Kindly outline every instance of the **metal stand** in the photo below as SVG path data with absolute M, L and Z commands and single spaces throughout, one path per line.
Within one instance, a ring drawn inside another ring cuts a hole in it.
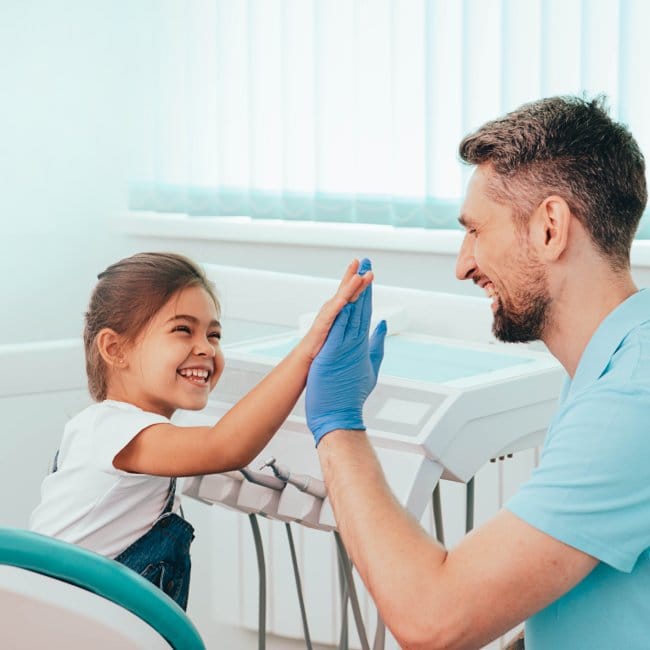
M 254 538 L 257 558 L 259 578 L 259 598 L 258 621 L 258 650 L 265 650 L 266 632 L 266 576 L 262 540 L 258 522 L 255 514 L 251 513 L 249 516 Z
M 470 532 L 474 525 L 474 507 L 475 485 L 475 477 L 472 477 L 466 486 L 466 534 Z
M 306 614 L 298 566 L 294 543 L 291 528 L 289 523 L 285 521 L 285 527 L 287 534 L 291 555 L 294 574 L 299 602 L 302 620 L 305 641 L 307 650 L 312 650 L 312 647 Z
M 433 491 L 432 498 L 433 515 L 434 519 L 436 536 L 437 540 L 444 546 L 444 533 L 442 515 L 440 488 L 439 480 Z
M 360 610 L 358 598 L 352 572 L 352 566 L 340 536 L 335 530 L 334 535 L 345 580 L 345 588 L 346 598 L 343 599 L 343 605 L 347 614 L 347 599 L 349 597 L 362 650 L 370 650 L 365 629 Z M 347 630 L 347 615 L 345 617 L 345 626 Z M 346 635 L 346 647 L 347 645 L 347 633 Z

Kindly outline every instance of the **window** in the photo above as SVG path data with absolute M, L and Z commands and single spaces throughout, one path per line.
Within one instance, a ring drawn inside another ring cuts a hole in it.
M 650 151 L 650 121 L 646 117 L 650 44 L 644 32 L 650 21 L 650 2 L 633 0 L 218 0 L 155 3 L 151 45 L 153 113 L 148 137 L 149 168 L 136 170 L 130 193 L 130 208 L 201 216 L 248 215 L 254 218 L 369 223 L 431 228 L 456 227 L 458 206 L 468 171 L 457 161 L 457 146 L 464 133 L 526 101 L 555 94 L 607 93 L 613 117 L 628 124 L 644 151 Z M 650 219 L 645 219 L 638 236 L 650 239 Z

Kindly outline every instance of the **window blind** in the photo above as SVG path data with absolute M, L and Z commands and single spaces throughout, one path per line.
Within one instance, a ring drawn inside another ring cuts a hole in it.
M 607 94 L 613 117 L 628 124 L 644 152 L 650 151 L 650 121 L 646 117 L 650 44 L 643 31 L 650 22 L 650 3 L 640 0 L 196 0 L 166 0 L 154 4 L 155 15 L 148 45 L 151 63 L 146 163 L 132 174 L 130 208 L 204 216 L 247 215 L 256 218 L 367 223 L 430 228 L 454 228 L 468 169 L 457 160 L 457 144 L 467 132 L 527 101 L 556 94 Z M 650 238 L 650 223 L 645 218 L 638 236 Z

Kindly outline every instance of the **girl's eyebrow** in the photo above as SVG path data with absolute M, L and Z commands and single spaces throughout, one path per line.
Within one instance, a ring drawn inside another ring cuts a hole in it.
M 180 320 L 185 320 L 190 322 L 194 324 L 199 324 L 200 320 L 194 316 L 190 315 L 180 314 L 172 317 L 168 319 L 167 323 Z M 216 320 L 212 320 L 209 324 L 210 327 L 217 327 L 221 328 L 221 323 Z

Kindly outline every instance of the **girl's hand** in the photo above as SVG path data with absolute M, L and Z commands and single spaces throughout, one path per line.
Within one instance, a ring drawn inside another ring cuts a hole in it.
M 364 290 L 372 281 L 374 277 L 369 260 L 365 258 L 360 261 L 355 259 L 348 266 L 334 296 L 323 305 L 309 330 L 297 347 L 312 361 L 317 355 L 324 343 L 336 317 L 346 304 L 356 301 Z

